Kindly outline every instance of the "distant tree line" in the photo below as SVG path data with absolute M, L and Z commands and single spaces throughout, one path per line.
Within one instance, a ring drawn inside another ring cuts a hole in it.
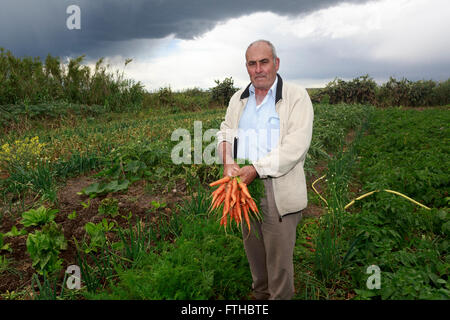
M 21 58 L 14 57 L 10 52 L 0 48 L 0 106 L 13 105 L 34 105 L 55 102 L 80 104 L 89 106 L 98 105 L 103 106 L 105 111 L 119 111 L 127 109 L 131 106 L 158 107 L 168 108 L 168 112 L 191 111 L 213 106 L 222 107 L 227 105 L 230 98 L 238 90 L 231 77 L 223 80 L 215 80 L 215 86 L 207 90 L 196 88 L 175 92 L 169 87 L 161 88 L 155 92 L 146 92 L 142 84 L 129 79 L 124 79 L 124 71 L 109 71 L 109 65 L 105 66 L 103 57 L 97 61 L 94 68 L 83 65 L 84 55 L 64 63 L 57 57 L 47 56 L 44 62 L 38 58 L 27 57 Z M 313 103 L 324 103 L 369 104 L 382 107 L 391 106 L 433 106 L 450 104 L 450 79 L 440 82 L 429 80 L 411 81 L 404 78 L 400 80 L 391 77 L 385 84 L 378 85 L 368 74 L 348 81 L 337 78 L 327 84 L 325 88 L 315 89 L 308 89 Z M 125 66 L 132 60 L 127 58 Z
M 138 82 L 124 78 L 123 71 L 113 73 L 109 71 L 102 58 L 97 61 L 93 70 L 86 65 L 82 65 L 84 55 L 70 60 L 67 64 L 62 63 L 60 58 L 48 55 L 43 63 L 39 57 L 35 58 L 28 57 L 18 58 L 12 55 L 10 51 L 5 52 L 4 48 L 0 48 L 0 105 L 28 104 L 32 105 L 51 102 L 62 101 L 69 103 L 74 103 L 90 105 L 99 105 L 108 106 L 110 110 L 119 110 L 129 105 L 141 104 L 144 96 L 143 86 Z M 132 60 L 126 59 L 125 66 Z
M 355 104 L 369 104 L 381 107 L 396 106 L 407 106 L 411 107 L 426 106 L 438 106 L 450 104 L 450 79 L 440 82 L 436 82 L 432 80 L 411 81 L 404 78 L 400 80 L 390 77 L 389 81 L 380 85 L 367 75 L 363 75 L 350 81 L 345 81 L 337 78 L 327 84 L 325 88 L 310 90 L 310 95 L 313 103 L 323 103 L 336 104 L 340 103 Z

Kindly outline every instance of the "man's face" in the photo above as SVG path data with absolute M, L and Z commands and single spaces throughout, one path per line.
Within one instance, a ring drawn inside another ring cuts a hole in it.
M 247 50 L 246 55 L 246 65 L 249 76 L 252 83 L 256 89 L 265 90 L 269 90 L 275 80 L 279 66 L 279 58 L 276 58 L 275 64 L 274 62 L 272 53 L 271 49 L 269 45 L 263 42 L 258 42 L 253 45 Z

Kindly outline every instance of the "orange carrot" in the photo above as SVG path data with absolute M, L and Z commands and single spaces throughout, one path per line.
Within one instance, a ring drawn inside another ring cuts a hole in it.
M 248 213 L 248 205 L 244 205 L 243 208 L 244 217 L 248 227 L 248 231 L 250 235 L 251 226 L 250 228 L 250 221 Z
M 233 206 L 236 202 L 236 194 L 238 183 L 237 185 L 237 180 L 236 178 L 232 180 L 232 184 L 231 199 L 232 199 L 231 206 Z
M 219 194 L 225 190 L 226 183 L 221 184 L 213 193 L 212 191 L 212 195 L 216 195 Z
M 252 198 L 251 198 L 249 199 L 248 200 L 248 201 L 250 208 L 253 212 L 259 213 L 259 211 L 256 204 Z
M 233 206 L 230 211 L 230 224 L 231 222 L 231 221 L 237 219 L 235 218 L 236 216 L 236 206 Z
M 246 196 L 246 197 L 251 198 L 252 198 L 249 192 L 246 184 L 242 182 L 239 182 L 239 185 L 241 189 Z
M 222 193 L 222 194 L 218 196 L 216 200 L 213 204 L 211 209 L 209 210 L 212 211 L 217 208 L 221 205 L 225 198 L 225 193 Z
M 209 207 L 212 207 L 216 200 L 223 194 L 224 194 L 223 190 L 221 193 L 217 193 L 213 194 L 213 197 L 211 201 L 211 206 Z
M 220 220 L 220 224 L 226 230 L 229 218 L 230 222 L 231 226 L 234 219 L 237 225 L 246 223 L 248 227 L 249 235 L 251 230 L 250 214 L 254 214 L 257 219 L 261 218 L 258 208 L 248 189 L 247 185 L 241 181 L 239 177 L 233 177 L 227 176 L 208 185 L 213 186 L 219 186 L 216 190 L 211 193 L 212 198 L 210 208 L 210 212 L 218 208 L 223 204 L 222 214 Z
M 226 176 L 226 177 L 220 179 L 213 182 L 209 184 L 210 187 L 218 185 L 229 182 L 231 178 L 230 176 Z
M 224 218 L 225 220 L 228 213 L 228 208 L 227 210 L 226 205 L 224 205 L 222 212 L 222 219 L 221 217 L 222 221 Z
M 230 182 L 227 182 L 226 193 L 226 195 L 224 201 L 224 214 L 228 212 L 230 208 L 230 199 L 231 195 L 232 187 Z
M 236 216 L 235 218 L 237 226 L 240 222 L 241 218 L 241 208 L 240 197 L 240 193 L 237 193 L 236 210 Z
M 240 194 L 240 200 L 242 204 L 245 204 L 246 202 L 246 197 L 243 191 L 241 189 Z
M 214 204 L 217 199 L 221 194 L 222 192 L 223 194 L 223 190 L 220 194 L 220 192 L 216 192 L 217 190 L 216 191 L 212 193 L 212 196 L 211 203 L 209 208 L 211 208 Z

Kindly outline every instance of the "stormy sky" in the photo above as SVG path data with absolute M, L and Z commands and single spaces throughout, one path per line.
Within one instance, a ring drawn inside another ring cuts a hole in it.
M 276 0 L 227 1 L 202 0 L 0 0 L 0 46 L 18 56 L 39 56 L 43 60 L 49 54 L 65 59 L 85 54 L 85 63 L 92 64 L 102 56 L 114 68 L 123 70 L 126 57 L 134 60 L 126 66 L 125 73 L 129 77 L 144 84 L 149 91 L 170 85 L 173 89 L 213 87 L 215 79 L 233 78 L 237 86 L 244 86 L 248 81 L 244 63 L 245 50 L 249 43 L 257 39 L 268 39 L 275 45 L 281 61 L 280 73 L 284 78 L 308 87 L 321 86 L 336 78 L 350 79 L 367 74 L 379 82 L 387 81 L 390 75 L 397 78 L 445 80 L 450 77 L 450 2 L 446 0 L 346 0 Z M 68 29 L 68 20 L 74 22 L 74 16 L 79 23 L 79 28 Z M 79 8 L 79 16 L 67 10 L 72 4 Z

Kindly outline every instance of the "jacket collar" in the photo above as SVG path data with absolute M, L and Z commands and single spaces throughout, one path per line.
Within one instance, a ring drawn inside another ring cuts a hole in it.
M 277 83 L 276 93 L 275 100 L 275 105 L 281 98 L 282 100 L 282 92 L 283 82 L 281 76 L 277 73 L 278 82 Z M 251 83 L 246 87 L 246 88 L 241 95 L 240 99 L 244 99 L 248 98 L 250 94 L 249 90 Z

